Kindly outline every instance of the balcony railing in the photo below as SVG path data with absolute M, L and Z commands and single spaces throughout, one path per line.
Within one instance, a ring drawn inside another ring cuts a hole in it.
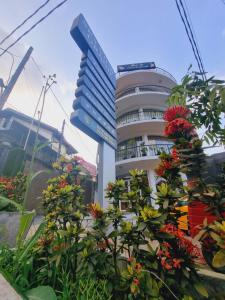
M 170 94 L 172 90 L 167 87 L 154 85 L 142 85 L 144 86 L 140 86 L 132 87 L 117 93 L 116 95 L 116 99 L 118 99 L 127 95 L 131 94 L 147 92 L 161 92 Z
M 162 120 L 163 118 L 163 112 L 159 111 L 144 111 L 142 112 L 138 112 L 130 113 L 123 115 L 117 119 L 117 126 L 123 125 L 138 121 L 152 120 L 156 119 L 157 120 Z
M 160 155 L 160 153 L 164 152 L 169 154 L 173 145 L 174 144 L 156 144 L 154 145 L 148 145 L 136 146 L 124 149 L 118 150 L 117 149 L 116 156 L 116 161 L 120 161 L 128 159 L 144 157 L 151 156 L 156 156 Z

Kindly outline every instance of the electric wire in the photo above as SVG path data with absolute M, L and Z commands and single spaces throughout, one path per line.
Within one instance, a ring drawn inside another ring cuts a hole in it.
M 175 0 L 177 8 L 183 24 L 185 28 L 185 30 L 192 48 L 196 61 L 198 65 L 199 70 L 202 75 L 203 79 L 205 79 L 205 76 L 204 69 L 202 69 L 200 61 L 194 45 L 191 37 L 189 33 L 188 27 L 183 16 L 179 5 L 177 0 Z
M 13 67 L 15 62 L 14 55 L 9 51 L 6 52 L 10 55 L 11 59 L 12 57 L 12 62 L 10 68 L 8 78 L 6 82 L 5 86 L 7 86 L 11 77 Z M 1 50 L 6 50 L 4 49 L 0 47 Z
M 40 19 L 33 25 L 21 35 L 11 44 L 0 54 L 0 57 L 4 55 L 9 49 L 15 45 L 25 36 L 29 33 L 38 25 L 42 22 L 50 15 L 56 10 L 68 1 L 69 0 L 65 0 L 61 2 L 47 13 L 47 14 Z
M 15 28 L 4 38 L 0 41 L 0 45 L 1 45 L 9 38 L 19 29 L 29 20 L 34 16 L 43 8 L 47 5 L 50 0 L 45 1 L 41 6 L 40 6 L 30 15 L 21 23 Z
M 85 148 L 87 149 L 89 153 L 92 157 L 93 158 L 94 158 L 94 154 L 93 153 L 87 145 L 86 142 L 85 144 L 80 133 L 78 130 L 76 130 L 76 133 L 73 129 L 78 129 L 76 127 L 72 127 L 68 126 L 67 122 L 66 124 L 68 129 L 69 128 L 76 136 L 78 135 L 80 139 L 80 140 Z M 65 110 L 57 96 L 56 96 L 54 92 L 50 87 L 50 90 L 56 101 L 61 109 L 64 113 L 66 117 L 69 122 L 70 125 L 70 117 L 69 115 Z
M 206 79 L 205 74 L 206 73 L 205 70 L 203 63 L 202 56 L 201 58 L 200 52 L 198 48 L 199 48 L 196 41 L 196 37 L 194 37 L 193 28 L 192 30 L 193 26 L 193 25 L 190 20 L 189 22 L 190 16 L 190 14 L 188 18 L 188 13 L 187 13 L 183 3 L 182 0 L 179 0 L 180 3 L 183 10 L 185 19 L 187 23 L 187 25 L 189 29 L 190 34 L 196 50 L 203 73 L 204 79 Z M 186 6 L 187 8 L 187 5 Z

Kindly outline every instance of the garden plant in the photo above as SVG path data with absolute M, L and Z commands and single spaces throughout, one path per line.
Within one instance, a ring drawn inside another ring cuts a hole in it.
M 160 153 L 160 162 L 156 169 L 156 173 L 161 180 L 156 195 L 151 191 L 145 171 L 131 170 L 130 190 L 128 191 L 124 180 L 120 179 L 108 184 L 106 191 L 110 206 L 105 210 L 96 202 L 89 205 L 84 205 L 81 183 L 79 158 L 75 157 L 71 160 L 60 159 L 54 166 L 59 172 L 59 176 L 51 179 L 47 188 L 43 193 L 44 220 L 36 232 L 31 238 L 17 244 L 14 250 L 3 244 L 0 249 L 0 270 L 8 280 L 25 299 L 71 299 L 84 300 L 89 299 L 142 300 L 170 300 L 174 299 L 185 300 L 206 299 L 223 300 L 225 295 L 210 294 L 198 273 L 198 269 L 203 260 L 203 255 L 210 264 L 219 271 L 223 271 L 224 263 L 224 231 L 224 185 L 206 185 L 204 177 L 205 155 L 203 149 L 203 141 L 224 142 L 224 133 L 220 119 L 221 113 L 225 111 L 225 90 L 222 82 L 211 78 L 207 81 L 203 81 L 195 74 L 186 76 L 181 84 L 175 88 L 169 100 L 170 106 L 163 116 L 166 122 L 165 135 L 174 142 L 170 154 Z M 181 229 L 182 216 L 186 215 L 176 208 L 183 202 L 190 206 L 200 202 L 209 214 L 215 215 L 215 221 L 209 224 L 206 219 L 202 226 L 191 231 L 192 237 Z M 120 201 L 127 201 L 129 215 L 121 212 Z M 201 139 L 195 131 L 204 125 L 205 133 Z

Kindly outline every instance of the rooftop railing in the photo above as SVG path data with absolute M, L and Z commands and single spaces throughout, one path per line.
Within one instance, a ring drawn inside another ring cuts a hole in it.
M 118 118 L 117 119 L 117 126 L 125 125 L 134 122 L 139 121 L 154 120 L 154 119 L 158 120 L 162 120 L 163 118 L 163 112 L 159 111 L 144 111 L 142 112 L 137 112 L 129 113 L 125 114 Z
M 132 94 L 136 94 L 146 92 L 161 92 L 170 94 L 172 90 L 167 87 L 154 85 L 145 85 L 143 86 L 138 86 L 129 88 L 120 92 L 116 94 L 116 99 L 118 99 L 127 95 Z
M 164 152 L 169 154 L 173 145 L 174 144 L 157 144 L 153 145 L 144 145 L 131 147 L 124 149 L 117 150 L 116 155 L 116 162 L 128 159 L 145 157 L 152 156 L 156 156 L 160 155 L 160 153 Z

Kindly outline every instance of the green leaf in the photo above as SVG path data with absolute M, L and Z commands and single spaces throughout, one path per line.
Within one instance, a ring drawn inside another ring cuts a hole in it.
M 36 288 L 34 288 L 26 292 L 25 296 L 30 300 L 57 300 L 56 294 L 55 293 L 52 287 L 48 286 L 39 286 Z
M 44 223 L 41 223 L 40 225 L 33 236 L 32 237 L 32 238 L 27 241 L 24 248 L 23 247 L 23 251 L 22 251 L 19 256 L 19 260 L 22 261 L 27 255 L 29 251 L 34 245 L 39 238 L 43 232 L 45 228 L 46 224 L 46 223 L 42 222 Z
M 35 215 L 35 211 L 31 211 L 33 212 L 25 212 L 21 215 L 20 220 L 19 228 L 17 236 L 17 243 L 20 243 L 24 236 L 28 230 L 30 226 Z
M 223 249 L 222 249 L 218 251 L 215 255 L 213 259 L 212 263 L 215 268 L 220 268 L 225 266 L 225 250 Z
M 208 293 L 205 287 L 199 282 L 195 284 L 194 285 L 194 286 L 198 293 L 207 298 L 208 298 Z
M 11 204 L 15 207 L 16 207 L 17 210 L 21 212 L 23 208 L 22 207 L 21 205 L 14 201 L 2 196 L 0 196 L 0 211 L 4 209 L 10 204 Z

